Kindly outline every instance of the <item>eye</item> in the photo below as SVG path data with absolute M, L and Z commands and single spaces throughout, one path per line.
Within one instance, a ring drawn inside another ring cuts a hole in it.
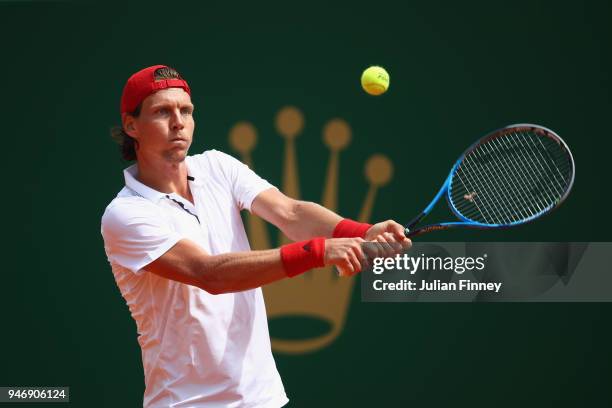
M 193 109 L 191 108 L 186 107 L 181 109 L 181 113 L 184 115 L 191 115 L 193 113 Z

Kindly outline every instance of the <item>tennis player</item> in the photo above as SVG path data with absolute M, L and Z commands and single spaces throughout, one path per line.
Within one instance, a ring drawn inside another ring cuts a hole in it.
M 285 279 L 324 265 L 335 265 L 344 277 L 360 272 L 364 255 L 359 243 L 374 240 L 386 245 L 386 255 L 394 255 L 411 245 L 402 226 L 391 220 L 372 225 L 347 220 L 315 203 L 292 200 L 233 157 L 215 150 L 187 156 L 195 127 L 190 87 L 173 68 L 157 64 L 137 72 L 128 79 L 121 97 L 121 126 L 114 129 L 113 136 L 120 140 L 123 158 L 137 162 L 124 170 L 125 186 L 105 209 L 101 227 L 106 253 L 118 286 L 136 323 L 145 376 L 143 407 L 281 407 L 288 401 L 272 355 L 261 286 L 281 279 Z M 272 223 L 295 242 L 275 249 L 251 252 L 240 214 L 240 210 L 247 210 Z

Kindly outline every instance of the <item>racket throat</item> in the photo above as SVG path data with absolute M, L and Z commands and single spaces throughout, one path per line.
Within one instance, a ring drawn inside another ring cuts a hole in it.
M 447 222 L 423 226 L 409 231 L 408 231 L 406 227 L 405 233 L 406 237 L 410 238 L 434 231 L 445 230 L 455 228 L 480 229 L 507 228 L 507 225 L 491 225 L 476 223 L 471 223 L 460 221 L 462 222 Z
M 463 225 L 465 223 L 450 223 L 446 224 L 434 224 L 425 226 L 411 230 L 407 228 L 405 230 L 405 234 L 407 238 L 412 238 L 427 233 L 438 230 L 443 230 L 459 226 L 459 224 Z M 458 225 L 451 225 L 456 224 Z
M 418 224 L 427 214 L 428 213 L 424 211 L 421 213 L 410 222 L 404 226 L 405 228 L 405 234 L 407 237 L 409 236 L 413 236 L 415 235 L 410 235 L 414 233 L 413 229 L 417 223 Z M 418 231 L 421 229 L 418 229 L 414 231 Z

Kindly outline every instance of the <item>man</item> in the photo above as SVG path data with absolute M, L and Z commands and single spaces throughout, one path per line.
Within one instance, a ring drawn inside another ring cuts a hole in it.
M 375 240 L 386 245 L 386 254 L 391 255 L 411 245 L 399 224 L 390 220 L 373 226 L 344 219 L 319 205 L 288 198 L 233 157 L 214 150 L 191 156 L 187 155 L 195 127 L 189 86 L 173 68 L 157 65 L 142 70 L 131 76 L 125 85 L 121 99 L 122 126 L 113 133 L 120 140 L 124 158 L 137 162 L 124 171 L 125 186 L 107 208 L 102 218 L 102 233 L 108 258 L 118 286 L 137 324 L 145 374 L 144 407 L 280 407 L 288 401 L 272 356 L 261 286 L 323 265 L 336 265 L 342 276 L 350 276 L 360 271 L 364 255 L 360 244 L 366 240 Z M 251 251 L 240 215 L 244 208 L 275 225 L 296 242 L 276 249 Z

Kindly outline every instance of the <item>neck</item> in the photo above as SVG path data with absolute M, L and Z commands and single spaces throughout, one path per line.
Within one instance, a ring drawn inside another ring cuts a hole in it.
M 183 197 L 188 200 L 193 202 L 187 179 L 188 173 L 185 160 L 175 163 L 163 160 L 149 161 L 143 158 L 139 158 L 138 163 L 138 170 L 137 179 L 144 184 L 158 191 L 165 193 L 175 193 Z

